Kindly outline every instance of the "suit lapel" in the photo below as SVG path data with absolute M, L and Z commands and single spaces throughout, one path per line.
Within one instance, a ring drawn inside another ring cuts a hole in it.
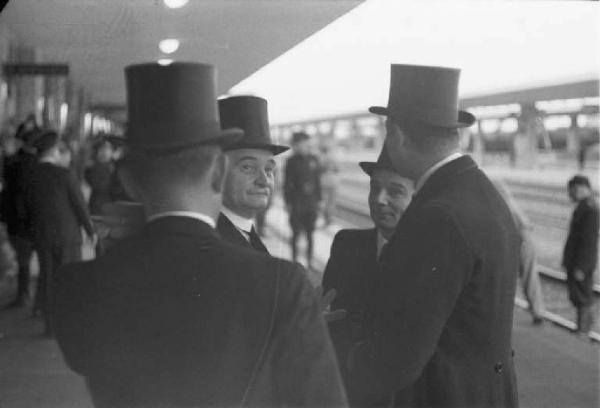
M 224 214 L 220 213 L 217 223 L 217 230 L 223 239 L 232 244 L 246 248 L 253 249 L 252 245 L 248 241 L 239 231 L 231 221 Z

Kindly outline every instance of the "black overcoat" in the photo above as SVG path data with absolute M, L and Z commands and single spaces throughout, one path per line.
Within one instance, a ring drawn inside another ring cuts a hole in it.
M 570 224 L 568 237 L 565 244 L 562 263 L 567 272 L 567 283 L 569 290 L 570 300 L 577 306 L 582 306 L 591 304 L 593 300 L 593 276 L 598 260 L 598 244 L 599 212 L 598 205 L 592 197 L 579 202 L 574 210 Z M 576 268 L 584 274 L 583 282 L 574 278 L 574 274 Z
M 3 175 L 4 179 L 4 184 L 0 204 L 2 219 L 6 224 L 8 235 L 33 240 L 33 232 L 31 222 L 31 218 L 27 213 L 25 201 L 25 192 L 31 181 L 31 174 L 32 170 L 37 164 L 36 154 L 32 154 L 20 149 L 15 155 L 8 157 L 4 163 Z
M 492 184 L 469 156 L 463 156 L 446 164 L 433 173 L 416 195 L 398 224 L 395 232 L 380 258 L 376 287 L 369 298 L 374 320 L 367 341 L 354 353 L 356 384 L 365 387 L 364 393 L 376 397 L 383 394 L 395 394 L 396 406 L 459 407 L 513 407 L 518 405 L 511 343 L 514 297 L 519 258 L 519 237 L 509 209 Z
M 332 289 L 336 289 L 336 296 L 331 305 L 331 310 L 343 309 L 347 311 L 346 318 L 328 323 L 329 329 L 344 380 L 347 381 L 348 377 L 347 363 L 350 351 L 354 345 L 364 339 L 363 323 L 368 289 L 372 283 L 372 278 L 375 272 L 377 259 L 377 230 L 373 228 L 361 230 L 340 230 L 336 235 L 332 243 L 330 256 L 324 272 L 322 284 L 324 294 Z M 360 401 L 356 401 L 353 396 L 353 388 L 347 387 L 348 396 L 352 406 L 360 406 Z
M 290 206 L 292 210 L 296 212 L 317 212 L 319 203 L 321 199 L 320 164 L 318 158 L 311 154 L 295 154 L 288 159 L 285 166 L 285 170 L 283 191 L 286 204 Z
M 207 407 L 256 406 L 344 406 L 346 400 L 330 340 L 314 292 L 303 271 L 298 265 L 228 244 L 207 224 L 188 217 L 164 217 L 148 223 L 141 234 L 118 243 L 103 256 L 94 261 L 67 266 L 58 274 L 56 336 L 69 366 L 87 379 L 96 407 L 167 407 L 184 406 Z

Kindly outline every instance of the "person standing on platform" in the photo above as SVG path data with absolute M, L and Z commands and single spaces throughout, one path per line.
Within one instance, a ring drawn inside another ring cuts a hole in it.
M 313 247 L 313 234 L 321 200 L 320 166 L 318 158 L 310 153 L 310 138 L 305 132 L 297 132 L 292 135 L 292 143 L 293 155 L 286 161 L 284 181 L 284 198 L 289 217 L 292 234 L 290 240 L 293 260 L 297 261 L 297 243 L 300 235 L 303 231 L 307 240 L 306 251 L 307 268 L 312 269 Z
M 37 285 L 34 308 L 35 312 L 39 311 L 43 314 L 45 322 L 45 331 L 47 335 L 53 335 L 53 315 L 51 305 L 54 300 L 53 285 L 58 267 L 70 263 L 80 261 L 82 256 L 82 241 L 81 228 L 84 229 L 89 239 L 94 241 L 94 232 L 80 187 L 72 173 L 60 165 L 61 156 L 59 135 L 53 131 L 43 131 L 35 144 L 40 161 L 32 168 L 30 182 L 26 189 L 25 196 L 26 215 L 30 218 L 34 235 L 34 246 L 38 256 L 40 270 Z
M 93 261 L 69 266 L 60 271 L 56 297 L 57 339 L 68 365 L 86 378 L 95 406 L 102 407 L 228 407 L 237 406 L 344 407 L 347 403 L 334 353 L 314 291 L 300 266 L 223 241 L 216 230 L 216 218 L 220 211 L 228 159 L 221 149 L 238 141 L 243 132 L 237 128 L 221 130 L 216 98 L 216 71 L 211 65 L 176 62 L 165 67 L 154 63 L 126 67 L 127 102 L 129 118 L 123 172 L 125 187 L 144 205 L 147 221 L 140 233 L 118 242 L 105 254 Z
M 372 401 L 373 405 L 445 407 L 517 407 L 518 403 L 511 342 L 514 298 L 519 259 L 519 237 L 509 209 L 491 182 L 471 158 L 459 152 L 459 129 L 474 123 L 474 116 L 458 109 L 458 92 L 459 70 L 451 68 L 392 64 L 388 107 L 371 107 L 370 112 L 387 116 L 385 146 L 396 171 L 415 182 L 416 193 L 381 256 L 375 271 L 376 283 L 367 300 L 367 335 L 365 341 L 356 346 L 350 356 L 351 388 L 362 396 L 361 401 Z
M 220 119 L 222 128 L 241 128 L 245 133 L 240 141 L 226 148 L 226 154 L 228 158 L 228 166 L 223 195 L 223 206 L 217 222 L 217 229 L 221 236 L 232 243 L 251 248 L 269 254 L 268 250 L 261 240 L 254 225 L 256 216 L 267 209 L 274 188 L 276 164 L 274 156 L 286 151 L 289 147 L 272 144 L 270 135 L 266 100 L 255 96 L 234 96 L 219 100 Z
M 114 177 L 115 166 L 113 160 L 113 147 L 109 140 L 101 136 L 99 140 L 96 140 L 93 146 L 93 157 L 94 163 L 85 170 L 85 180 L 90 187 L 91 193 L 88 205 L 91 215 L 101 215 L 103 206 L 113 201 L 111 195 L 111 188 Z
M 582 333 L 589 333 L 593 323 L 593 314 L 592 310 L 593 298 L 594 272 L 596 268 L 598 259 L 598 244 L 599 212 L 598 205 L 593 196 L 593 192 L 588 178 L 581 175 L 576 175 L 568 181 L 568 193 L 570 198 L 576 205 L 570 224 L 568 236 L 564 248 L 562 264 L 567 274 L 567 284 L 570 300 L 577 310 L 577 326 L 576 331 Z
M 321 149 L 320 161 L 321 167 L 321 186 L 323 198 L 323 209 L 324 227 L 328 227 L 332 223 L 332 219 L 336 209 L 339 179 L 338 175 L 339 171 L 339 163 L 331 146 L 324 145 Z
M 15 298 L 7 307 L 19 307 L 24 306 L 29 295 L 30 269 L 30 264 L 33 253 L 33 232 L 30 219 L 25 211 L 25 191 L 31 180 L 31 172 L 37 162 L 37 153 L 34 144 L 40 134 L 36 129 L 19 133 L 19 138 L 23 144 L 16 154 L 9 156 L 4 164 L 4 185 L 1 204 L 2 218 L 6 224 L 10 242 L 16 253 L 18 266 L 17 285 L 17 293 Z
M 370 187 L 368 200 L 371 218 L 376 228 L 359 230 L 347 229 L 339 231 L 334 238 L 331 248 L 331 253 L 323 277 L 323 292 L 327 293 L 335 289 L 336 297 L 331 306 L 332 311 L 345 311 L 347 317 L 329 323 L 329 329 L 344 379 L 348 382 L 348 371 L 346 365 L 351 348 L 364 339 L 365 304 L 369 290 L 372 286 L 378 259 L 383 248 L 391 238 L 398 222 L 410 202 L 414 189 L 414 182 L 399 175 L 391 164 L 388 153 L 383 148 L 376 162 L 359 162 L 360 167 L 370 178 Z M 349 400 L 352 406 L 363 406 L 363 401 L 353 399 L 353 387 L 347 387 Z
M 518 205 L 509 191 L 501 180 L 493 180 L 495 186 L 506 202 L 513 216 L 513 219 L 519 232 L 521 241 L 519 271 L 519 277 L 524 295 L 528 303 L 528 309 L 532 317 L 532 324 L 539 325 L 543 324 L 543 317 L 545 313 L 545 307 L 542 290 L 536 258 L 536 251 L 534 243 L 531 237 L 533 226 L 529 218 Z

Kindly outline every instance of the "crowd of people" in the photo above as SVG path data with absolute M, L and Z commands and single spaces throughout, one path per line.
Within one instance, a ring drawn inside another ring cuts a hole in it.
M 22 305 L 27 296 L 28 258 L 34 248 L 41 262 L 35 308 L 43 314 L 47 334 L 56 337 L 68 365 L 84 377 L 96 407 L 246 406 L 517 407 L 518 400 L 511 335 L 516 280 L 523 277 L 535 324 L 544 316 L 527 220 L 500 185 L 491 181 L 470 157 L 460 152 L 458 129 L 472 125 L 475 116 L 458 108 L 459 69 L 392 64 L 388 107 L 370 107 L 370 112 L 386 117 L 386 140 L 377 161 L 356 163 L 370 179 L 368 201 L 374 229 L 340 231 L 335 237 L 320 289 L 313 289 L 301 264 L 273 257 L 259 235 L 255 222 L 272 202 L 278 156 L 290 148 L 271 141 L 266 100 L 255 96 L 233 96 L 217 100 L 215 68 L 206 64 L 174 63 L 168 66 L 143 64 L 127 67 L 128 124 L 125 138 L 99 138 L 93 148 L 94 164 L 84 172 L 91 190 L 88 209 L 75 176 L 66 169 L 58 133 L 35 127 L 20 133 L 21 149 L 5 161 L 3 212 L 14 247 L 19 251 L 19 288 L 14 306 Z M 293 261 L 298 258 L 297 241 L 305 233 L 307 267 L 312 267 L 313 233 L 320 210 L 325 209 L 324 225 L 331 223 L 339 167 L 326 148 L 320 159 L 309 151 L 310 135 L 298 131 L 291 138 L 292 153 L 285 162 L 282 193 L 289 215 Z M 592 276 L 597 263 L 598 211 L 588 179 L 578 175 L 569 182 L 569 194 L 577 204 L 563 258 L 571 297 L 579 312 L 579 330 L 589 330 Z M 81 229 L 100 254 L 93 260 L 81 263 Z M 115 142 L 125 154 L 115 163 Z

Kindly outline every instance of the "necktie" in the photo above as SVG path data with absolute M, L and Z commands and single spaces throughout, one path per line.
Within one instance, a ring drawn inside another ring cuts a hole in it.
M 252 227 L 250 233 L 249 231 L 250 244 L 255 250 L 268 254 L 269 254 L 268 250 L 260 239 L 254 227 Z

